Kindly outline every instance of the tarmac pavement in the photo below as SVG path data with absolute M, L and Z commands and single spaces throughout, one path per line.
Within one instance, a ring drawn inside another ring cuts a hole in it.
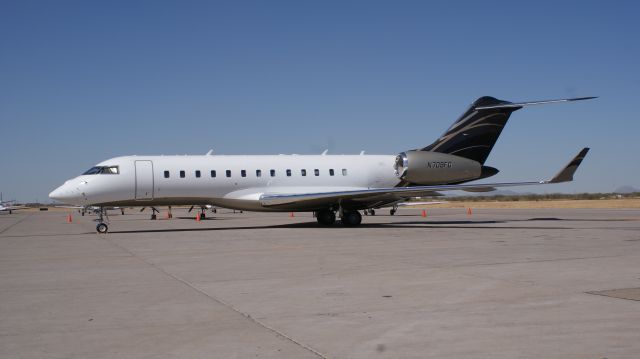
M 362 227 L 319 227 L 310 214 L 221 212 L 197 223 L 186 210 L 174 210 L 174 219 L 148 220 L 149 214 L 129 209 L 126 215 L 112 215 L 108 235 L 96 235 L 94 217 L 73 214 L 73 223 L 66 223 L 67 212 L 20 212 L 0 216 L 0 357 L 7 358 L 272 358 L 421 358 L 432 357 L 481 358 L 638 358 L 640 351 L 640 244 L 640 210 L 573 209 L 475 210 L 471 216 L 463 209 L 429 209 L 427 218 L 420 217 L 421 209 L 402 209 L 393 217 L 385 210 L 364 218 Z

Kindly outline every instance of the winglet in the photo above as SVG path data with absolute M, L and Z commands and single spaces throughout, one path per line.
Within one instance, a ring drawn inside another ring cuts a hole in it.
M 576 171 L 585 157 L 589 150 L 589 148 L 583 148 L 578 154 L 578 155 L 573 158 L 571 162 L 570 162 L 557 174 L 550 180 L 546 181 L 546 183 L 557 183 L 568 182 L 573 180 L 573 176 Z

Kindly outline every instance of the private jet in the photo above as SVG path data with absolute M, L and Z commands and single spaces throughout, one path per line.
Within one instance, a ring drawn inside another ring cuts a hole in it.
M 13 205 L 13 201 L 8 201 L 10 202 L 0 202 L 0 213 L 6 213 L 11 214 L 16 210 L 25 209 L 29 207 L 24 206 L 19 206 Z
M 81 206 L 112 207 L 150 207 L 180 205 L 201 206 L 205 205 L 247 211 L 314 212 L 318 223 L 325 226 L 334 225 L 337 215 L 344 226 L 358 226 L 362 220 L 361 212 L 376 208 L 394 206 L 415 197 L 437 196 L 446 191 L 484 192 L 504 187 L 551 184 L 572 181 L 575 172 L 589 149 L 585 147 L 560 171 L 551 179 L 523 182 L 467 184 L 467 182 L 487 178 L 500 172 L 495 168 L 484 164 L 512 113 L 526 106 L 594 99 L 589 97 L 514 103 L 486 96 L 474 101 L 443 135 L 426 147 L 401 152 L 396 155 L 296 155 L 251 155 L 133 156 L 115 157 L 99 163 L 81 175 L 67 181 L 49 194 L 50 199 Z M 97 233 L 105 233 L 109 230 L 100 210 L 99 222 L 96 227 Z

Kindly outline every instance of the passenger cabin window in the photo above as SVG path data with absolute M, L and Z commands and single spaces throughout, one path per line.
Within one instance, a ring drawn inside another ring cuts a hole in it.
M 330 169 L 329 172 L 330 176 L 334 176 L 334 169 Z
M 196 178 L 200 178 L 201 176 L 201 172 L 200 170 L 196 170 L 195 172 L 195 176 Z
M 286 176 L 290 177 L 291 175 L 291 169 L 287 169 L 286 172 Z
M 241 170 L 241 177 L 246 177 L 246 170 Z
M 256 177 L 261 177 L 261 170 L 257 169 L 259 170 L 256 170 Z
M 306 176 L 306 169 L 301 169 L 301 174 L 302 176 Z
M 314 172 L 315 176 L 319 176 L 320 172 L 319 169 L 314 169 Z
M 180 172 L 180 178 L 185 178 L 185 172 L 186 171 L 182 170 Z
M 231 170 L 226 170 L 226 177 L 231 177 Z
M 170 172 L 168 171 L 164 171 L 164 178 L 169 178 L 170 176 Z
M 271 177 L 275 177 L 276 173 L 277 172 L 273 169 L 270 170 L 270 175 Z
M 82 174 L 84 175 L 105 174 L 119 174 L 119 166 L 94 166 Z
M 342 169 L 342 174 L 343 176 L 347 176 L 347 169 Z
M 211 170 L 210 172 L 210 176 L 213 178 L 217 177 L 216 176 L 216 172 L 215 170 Z

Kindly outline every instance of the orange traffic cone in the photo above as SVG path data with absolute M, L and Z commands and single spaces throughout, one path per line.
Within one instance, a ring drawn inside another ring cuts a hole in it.
M 67 223 L 72 223 L 72 215 L 70 214 L 68 214 L 67 219 Z
M 201 221 L 201 214 L 199 213 L 197 213 L 196 217 L 196 221 L 199 221 L 197 222 Z
M 471 216 L 472 214 L 472 209 L 470 208 L 468 208 L 467 213 L 468 216 Z
M 294 216 L 294 212 L 290 212 L 290 217 L 293 218 Z
M 426 210 L 422 210 L 422 214 L 421 212 L 422 217 L 427 217 L 427 213 Z

